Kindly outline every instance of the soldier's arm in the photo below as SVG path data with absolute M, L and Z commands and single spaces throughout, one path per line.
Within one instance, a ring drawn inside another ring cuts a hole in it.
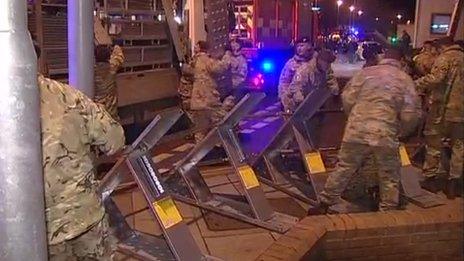
M 334 72 L 332 68 L 330 67 L 327 73 L 327 87 L 332 91 L 330 92 L 334 95 L 339 95 L 340 91 L 340 90 L 337 79 L 336 78 L 334 74 Z
M 413 132 L 416 128 L 420 120 L 422 115 L 421 102 L 418 94 L 415 88 L 414 82 L 410 79 L 406 79 L 404 82 L 405 84 L 405 88 L 403 88 L 404 92 L 404 101 L 403 106 L 400 112 L 401 136 L 407 136 Z
M 293 77 L 291 70 L 291 65 L 287 62 L 281 72 L 279 80 L 279 84 L 278 89 L 279 93 L 279 97 L 281 97 L 286 90 L 288 86 L 291 82 Z
M 239 75 L 243 83 L 245 81 L 248 73 L 248 67 L 247 62 L 245 58 L 243 58 L 240 63 L 239 66 L 237 74 Z
M 364 83 L 364 77 L 361 72 L 357 74 L 356 74 L 346 85 L 342 94 L 343 107 L 346 114 L 350 114 L 351 110 L 356 103 L 356 101 L 362 86 Z
M 91 142 L 91 145 L 95 146 L 101 151 L 107 155 L 111 155 L 117 152 L 124 147 L 125 143 L 125 139 L 123 130 L 120 124 L 111 117 L 106 110 L 89 99 L 83 95 L 81 97 L 81 101 L 86 109 L 86 115 L 88 119 L 87 126 L 88 131 Z
M 228 70 L 230 66 L 230 59 L 226 56 L 228 55 L 224 55 L 224 57 L 220 60 L 209 58 L 208 64 L 207 65 L 207 69 L 210 73 L 215 74 L 221 74 Z
M 121 67 L 124 62 L 125 59 L 122 48 L 118 45 L 115 45 L 112 52 L 110 59 L 111 70 L 114 72 L 115 72 Z
M 427 92 L 428 90 L 437 86 L 445 81 L 447 77 L 449 69 L 449 64 L 445 57 L 439 57 L 434 64 L 430 73 L 420 78 L 415 81 L 416 87 L 419 92 Z

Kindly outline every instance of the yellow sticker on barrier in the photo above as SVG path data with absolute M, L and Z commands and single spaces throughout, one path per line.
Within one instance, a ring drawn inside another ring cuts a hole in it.
M 311 173 L 311 174 L 315 174 L 322 173 L 326 172 L 326 169 L 322 159 L 322 157 L 319 151 L 315 151 L 317 152 L 313 152 L 305 154 L 305 159 Z
M 406 149 L 404 145 L 400 145 L 399 150 L 400 158 L 402 166 L 407 166 L 411 165 L 411 162 L 408 154 Z
M 182 221 L 182 217 L 179 212 L 174 202 L 171 198 L 167 197 L 167 198 L 162 199 L 153 203 L 153 205 L 158 217 L 162 224 L 164 228 L 168 229 L 169 228 L 181 222 Z
M 239 173 L 244 184 L 246 189 L 250 189 L 256 187 L 257 187 L 260 185 L 258 180 L 252 168 L 248 165 L 245 165 L 238 168 Z

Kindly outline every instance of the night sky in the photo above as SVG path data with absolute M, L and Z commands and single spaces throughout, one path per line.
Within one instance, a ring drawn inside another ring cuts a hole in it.
M 400 13 L 403 17 L 400 22 L 404 23 L 408 20 L 414 21 L 415 7 L 415 0 L 343 0 L 343 4 L 340 8 L 340 24 L 348 24 L 349 11 L 348 7 L 352 4 L 356 6 L 358 11 L 360 8 L 363 12 L 363 16 L 358 16 L 356 11 L 354 12 L 356 17 L 355 22 L 356 27 L 360 27 L 361 30 L 372 31 L 376 29 L 386 34 L 392 31 L 393 26 L 390 23 L 392 20 L 396 22 L 396 15 Z M 328 29 L 336 27 L 336 11 L 337 9 L 336 0 L 320 0 L 318 2 L 322 9 L 322 27 Z M 374 20 L 378 17 L 379 21 Z

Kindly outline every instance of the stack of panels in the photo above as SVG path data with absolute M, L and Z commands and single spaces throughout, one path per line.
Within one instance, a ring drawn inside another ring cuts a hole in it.
M 127 5 L 128 9 L 133 10 L 138 10 L 149 11 L 154 10 L 153 5 L 153 1 L 147 0 L 127 0 Z
M 47 65 L 49 70 L 49 74 L 53 77 L 55 75 L 62 75 L 67 73 L 68 67 L 68 61 L 67 54 L 68 56 L 67 45 L 67 17 L 62 15 L 47 14 L 43 14 L 43 37 L 44 41 L 43 46 L 43 51 L 45 55 Z

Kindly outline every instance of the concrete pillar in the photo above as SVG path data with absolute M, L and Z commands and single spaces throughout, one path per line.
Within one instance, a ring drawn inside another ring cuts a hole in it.
M 0 260 L 12 261 L 17 260 L 47 260 L 47 247 L 44 208 L 44 188 L 42 166 L 40 119 L 40 107 L 39 90 L 37 86 L 37 59 L 27 27 L 27 8 L 26 1 L 12 0 L 1 0 L 0 5 L 0 56 L 2 60 L 0 67 L 0 176 Z
M 94 0 L 68 0 L 67 11 L 68 9 L 68 53 L 69 83 L 71 86 L 79 90 L 92 99 L 94 96 L 94 18 Z

